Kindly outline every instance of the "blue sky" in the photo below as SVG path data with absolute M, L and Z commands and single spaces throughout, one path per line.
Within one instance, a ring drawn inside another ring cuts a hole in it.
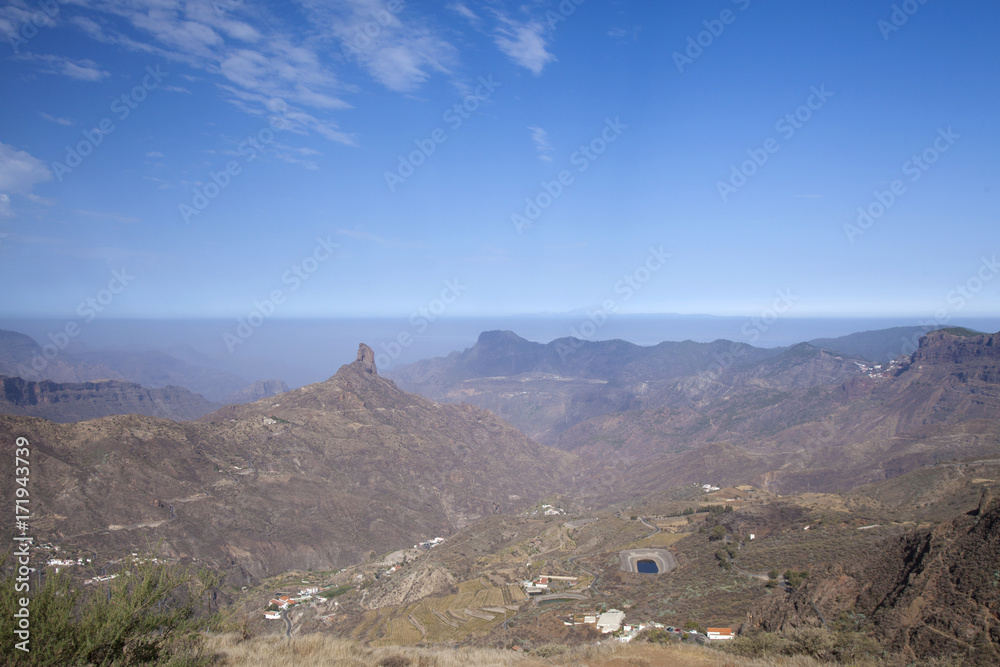
M 994 2 L 738 2 L 476 1 L 428 3 L 371 0 L 263 2 L 232 0 L 130 2 L 8 2 L 0 11 L 0 317 L 46 317 L 241 317 L 258 309 L 276 317 L 405 316 L 442 303 L 448 316 L 560 313 L 612 304 L 616 312 L 758 315 L 789 292 L 791 314 L 805 316 L 991 316 L 1000 310 L 997 227 L 1000 199 L 1000 8 Z

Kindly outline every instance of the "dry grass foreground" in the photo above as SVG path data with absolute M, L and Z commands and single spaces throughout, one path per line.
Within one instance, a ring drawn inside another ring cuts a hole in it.
M 345 667 L 540 667 L 545 666 L 622 667 L 818 667 L 825 664 L 806 657 L 777 657 L 761 660 L 736 657 L 713 650 L 691 645 L 662 645 L 646 643 L 627 644 L 611 642 L 602 645 L 573 647 L 546 657 L 500 649 L 480 648 L 460 648 L 370 647 L 352 640 L 342 639 L 319 633 L 308 634 L 287 639 L 279 635 L 260 636 L 244 640 L 237 633 L 208 635 L 205 646 L 206 652 L 216 658 L 215 664 L 230 666 L 303 667 L 335 665 Z

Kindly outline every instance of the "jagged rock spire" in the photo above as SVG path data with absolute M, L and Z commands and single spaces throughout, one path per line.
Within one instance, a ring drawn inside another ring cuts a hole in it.
M 373 350 L 367 345 L 360 342 L 356 363 L 360 368 L 360 369 L 369 374 L 377 375 L 377 370 L 375 362 L 375 356 Z

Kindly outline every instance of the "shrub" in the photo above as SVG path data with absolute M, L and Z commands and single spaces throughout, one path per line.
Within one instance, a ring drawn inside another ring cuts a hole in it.
M 408 667 L 411 663 L 410 658 L 397 654 L 385 658 L 379 661 L 379 667 Z
M 542 658 L 548 658 L 557 656 L 562 654 L 569 650 L 567 646 L 559 644 L 545 644 L 533 650 L 532 653 Z
M 637 635 L 634 641 L 644 641 L 657 644 L 667 644 L 676 641 L 673 635 L 664 629 L 652 628 L 648 628 Z
M 84 588 L 73 583 L 67 572 L 45 575 L 41 584 L 34 586 L 30 598 L 30 653 L 15 649 L 15 612 L 24 593 L 15 591 L 15 573 L 5 570 L 0 577 L 0 655 L 6 656 L 7 664 L 20 665 L 90 664 L 99 665 L 136 664 L 156 662 L 171 656 L 189 635 L 208 625 L 213 617 L 196 618 L 196 606 L 206 591 L 217 585 L 218 579 L 207 571 L 198 573 L 165 564 L 140 561 L 124 566 L 115 579 Z

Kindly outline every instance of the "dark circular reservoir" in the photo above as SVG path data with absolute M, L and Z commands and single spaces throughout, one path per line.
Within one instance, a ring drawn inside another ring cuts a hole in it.
M 653 560 L 643 559 L 636 562 L 636 571 L 639 573 L 647 573 L 658 574 L 659 570 L 656 564 Z

